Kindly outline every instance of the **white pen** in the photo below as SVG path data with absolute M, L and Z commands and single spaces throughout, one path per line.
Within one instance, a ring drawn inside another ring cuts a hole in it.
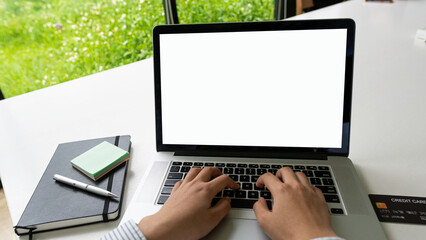
M 74 187 L 93 193 L 104 196 L 110 197 L 114 197 L 118 198 L 118 196 L 106 190 L 84 183 L 65 177 L 58 174 L 54 174 L 53 179 L 57 181 Z

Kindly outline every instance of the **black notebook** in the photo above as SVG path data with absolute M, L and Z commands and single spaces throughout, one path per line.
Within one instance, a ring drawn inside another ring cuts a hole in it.
M 95 182 L 73 167 L 69 161 L 104 141 L 109 142 L 129 152 L 131 147 L 130 136 L 126 135 L 124 136 L 118 136 L 65 143 L 59 144 L 44 173 L 26 207 L 18 223 L 15 227 L 15 232 L 19 235 L 29 234 L 83 225 L 91 223 L 111 221 L 119 218 L 126 177 L 128 163 L 127 161 L 116 168 L 102 178 Z M 85 191 L 57 182 L 53 178 L 53 174 L 59 174 L 81 182 L 93 185 L 107 190 L 119 196 L 119 198 L 108 198 Z

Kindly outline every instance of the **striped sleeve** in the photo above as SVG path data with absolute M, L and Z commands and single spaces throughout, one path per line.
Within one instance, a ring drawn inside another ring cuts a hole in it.
M 132 219 L 119 226 L 112 231 L 106 234 L 105 236 L 101 237 L 101 240 L 147 240 L 146 238 L 140 230 L 135 222 Z M 320 237 L 322 238 L 317 238 L 311 240 L 344 240 L 343 238 L 337 237 Z
M 140 230 L 135 222 L 132 219 L 119 226 L 101 238 L 101 240 L 146 240 L 145 236 L 143 234 Z

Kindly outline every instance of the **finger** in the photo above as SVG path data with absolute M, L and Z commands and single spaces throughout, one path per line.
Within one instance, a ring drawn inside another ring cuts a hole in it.
M 215 206 L 210 209 L 210 211 L 212 215 L 212 221 L 214 224 L 214 226 L 218 224 L 226 215 L 230 210 L 231 208 L 230 200 L 229 197 L 224 197 L 217 202 Z
M 320 208 L 317 208 L 318 210 L 323 212 L 324 216 L 327 215 L 329 215 L 328 206 L 323 193 L 322 192 L 319 188 L 313 186 L 314 191 L 321 203 Z
M 314 186 L 313 185 L 314 189 L 314 190 L 317 196 L 320 198 L 322 202 L 326 202 L 324 195 L 320 189 Z
M 253 205 L 253 210 L 255 214 L 260 226 L 262 226 L 269 225 L 266 222 L 270 213 L 271 213 L 269 209 L 268 208 L 266 201 L 263 197 L 260 197 L 257 202 Z
M 257 181 L 256 184 L 257 187 L 261 187 L 265 186 L 269 189 L 273 196 L 278 190 L 278 187 L 282 184 L 283 184 L 277 177 L 268 172 L 260 176 Z
M 240 187 L 239 184 L 232 180 L 229 176 L 223 174 L 207 183 L 209 184 L 212 190 L 212 194 L 216 195 L 217 193 L 221 191 L 225 188 L 237 189 Z
M 196 178 L 196 176 L 203 170 L 200 168 L 191 168 L 187 175 L 186 176 L 184 180 L 184 182 L 189 182 Z
M 283 167 L 277 171 L 276 175 L 281 181 L 287 183 L 287 184 L 291 184 L 298 183 L 299 182 L 295 174 L 291 169 L 287 167 Z
M 309 189 L 311 185 L 306 176 L 303 172 L 296 172 L 295 174 L 300 183 L 306 187 L 309 187 Z
M 177 182 L 174 186 L 171 193 L 172 194 L 181 186 L 182 182 L 182 180 L 181 180 Z
M 198 175 L 196 178 L 198 180 L 200 180 L 206 182 L 210 181 L 211 178 L 214 178 L 220 175 L 222 175 L 221 171 L 217 168 L 211 167 L 205 167 Z

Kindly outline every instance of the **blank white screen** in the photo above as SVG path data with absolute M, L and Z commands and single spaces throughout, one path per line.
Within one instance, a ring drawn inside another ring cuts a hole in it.
M 311 147 L 340 148 L 342 139 L 343 107 L 346 43 L 346 29 L 325 30 L 262 31 L 256 32 L 168 34 L 160 34 L 160 49 L 163 143 L 168 144 L 254 146 L 291 147 Z

